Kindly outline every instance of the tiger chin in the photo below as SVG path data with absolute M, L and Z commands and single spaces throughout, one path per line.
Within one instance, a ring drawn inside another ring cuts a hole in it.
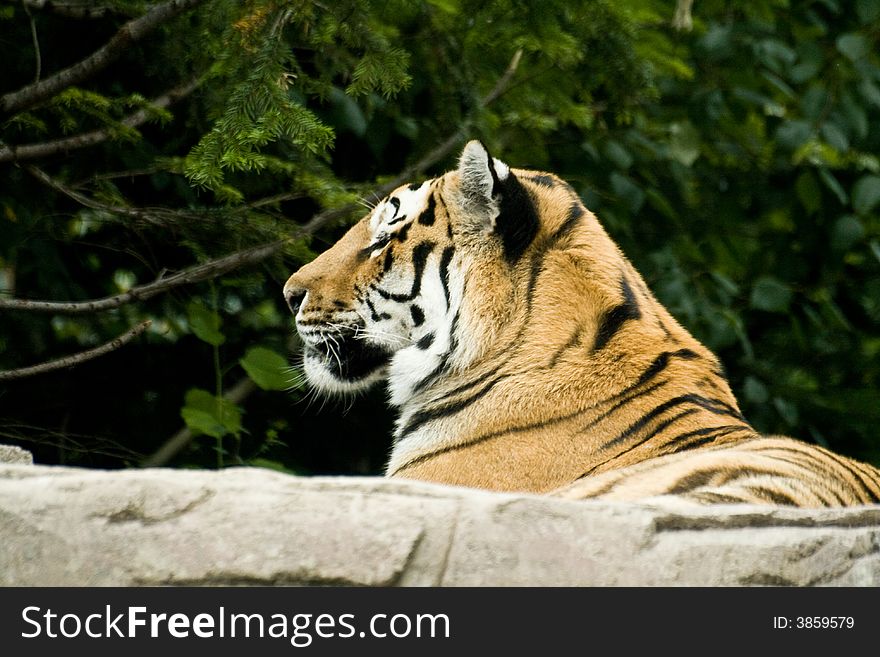
M 400 186 L 350 229 L 335 245 L 292 275 L 283 289 L 303 342 L 305 376 L 320 393 L 351 393 L 384 383 L 398 418 L 385 475 L 494 490 L 545 493 L 570 499 L 593 498 L 615 500 L 673 499 L 702 504 L 771 504 L 814 507 L 880 503 L 880 470 L 793 438 L 759 435 L 743 416 L 717 359 L 667 312 L 572 188 L 554 174 L 513 168 L 491 156 L 482 143 L 473 140 L 465 146 L 456 169 L 434 179 Z

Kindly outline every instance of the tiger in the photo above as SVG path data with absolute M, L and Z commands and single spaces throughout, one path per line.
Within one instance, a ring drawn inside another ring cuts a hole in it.
M 570 185 L 550 172 L 513 168 L 491 155 L 482 141 L 469 141 L 463 148 L 456 168 L 436 178 L 400 186 L 372 208 L 330 248 L 292 274 L 282 289 L 303 345 L 302 368 L 306 379 L 320 394 L 350 395 L 384 383 L 389 404 L 398 413 L 384 476 L 498 491 L 538 494 L 573 500 L 677 500 L 693 504 L 749 504 L 827 507 L 880 503 L 880 469 L 791 437 L 759 435 L 742 414 L 718 358 L 686 330 L 654 296 L 643 279 Z

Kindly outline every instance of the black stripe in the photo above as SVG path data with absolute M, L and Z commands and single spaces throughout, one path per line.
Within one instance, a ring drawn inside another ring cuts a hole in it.
M 454 414 L 475 402 L 486 394 L 505 377 L 499 377 L 489 382 L 469 397 L 448 403 L 440 407 L 419 412 L 414 414 L 400 432 L 399 436 L 401 437 L 410 433 L 419 427 L 431 421 L 450 415 Z
M 638 380 L 638 383 L 643 383 L 649 380 L 665 369 L 668 365 L 671 359 L 675 357 L 687 360 L 699 359 L 699 355 L 689 349 L 681 349 L 674 352 L 663 352 L 655 358 L 655 359 Z
M 549 362 L 548 367 L 552 369 L 557 365 L 559 359 L 565 351 L 575 347 L 580 343 L 581 335 L 583 328 L 582 326 L 577 326 L 568 341 L 560 347 L 557 350 L 552 356 Z
M 435 195 L 432 193 L 429 198 L 426 209 L 419 215 L 418 220 L 419 223 L 426 226 L 430 226 L 434 224 L 435 220 L 435 214 L 436 202 Z
M 420 307 L 414 304 L 410 307 L 410 311 L 414 326 L 418 327 L 423 323 L 425 318 L 424 313 Z
M 411 191 L 416 191 L 421 188 L 421 187 L 423 183 L 412 183 L 408 185 L 408 189 Z
M 777 446 L 747 450 L 751 453 L 765 453 L 782 451 L 795 456 L 794 460 L 774 453 L 769 457 L 775 461 L 785 463 L 801 470 L 806 474 L 801 475 L 796 479 L 806 486 L 809 479 L 808 475 L 822 475 L 833 481 L 843 484 L 840 472 L 827 469 L 817 462 L 816 455 L 810 451 L 804 451 L 787 446 L 782 447 Z M 836 492 L 823 486 L 821 490 L 811 483 L 808 489 L 819 498 L 824 492 L 833 496 L 833 501 L 846 506 L 848 501 L 843 500 Z M 826 498 L 822 501 L 827 503 Z
M 449 267 L 455 250 L 453 246 L 446 246 L 441 255 L 439 267 L 439 273 L 444 293 L 447 311 L 450 307 L 449 269 Z
M 416 346 L 421 350 L 426 350 L 433 344 L 435 337 L 433 333 L 428 333 L 416 342 Z
M 661 431 L 683 418 L 697 412 L 697 409 L 688 409 L 668 419 L 658 425 L 648 434 L 645 437 L 607 459 L 594 465 L 578 477 L 579 480 L 592 474 L 598 469 L 616 460 L 652 439 Z
M 580 201 L 576 200 L 572 204 L 570 208 L 566 219 L 560 228 L 556 232 L 553 237 L 554 241 L 559 240 L 571 233 L 582 217 L 585 213 L 584 207 Z
M 596 424 L 619 408 L 636 398 L 649 393 L 667 384 L 665 380 L 640 391 L 633 391 L 632 387 L 597 403 L 570 413 L 545 421 L 527 424 L 485 434 L 465 443 L 445 447 L 430 453 L 422 455 L 403 465 L 396 472 L 444 453 L 467 448 L 479 443 L 512 433 L 521 433 L 564 422 L 594 410 L 598 407 L 616 400 L 622 396 L 629 394 L 618 402 L 615 406 L 602 414 L 585 427 L 582 432 Z M 425 422 L 410 427 L 412 420 L 398 433 L 398 440 Z M 441 413 L 436 416 L 441 417 L 446 414 Z M 426 422 L 437 418 L 427 418 Z
M 720 400 L 707 398 L 694 394 L 685 394 L 670 399 L 645 414 L 615 438 L 605 444 L 606 447 L 618 444 L 635 434 L 653 419 L 672 408 L 684 404 L 693 404 L 714 414 L 734 417 L 739 420 L 745 421 L 741 414 L 730 406 Z
M 393 239 L 402 242 L 406 240 L 410 229 L 413 223 L 409 223 L 404 225 L 399 229 L 392 235 Z
M 710 443 L 716 439 L 738 431 L 748 431 L 753 434 L 753 430 L 748 425 L 723 425 L 703 428 L 687 432 L 674 437 L 667 441 L 663 445 L 663 450 L 661 455 L 671 454 L 693 449 Z M 692 438 L 700 438 L 700 440 L 689 440 Z
M 382 267 L 383 274 L 387 273 L 391 268 L 393 264 L 393 249 L 388 248 L 386 252 L 385 256 L 383 260 L 383 269 Z
M 527 180 L 543 187 L 552 188 L 556 186 L 556 181 L 552 176 L 544 175 L 530 175 L 526 177 L 526 181 Z
M 501 237 L 505 259 L 512 264 L 517 262 L 537 235 L 541 223 L 530 190 L 526 189 L 511 171 L 505 181 L 498 181 L 490 158 L 490 167 L 496 187 L 501 189 L 498 198 L 499 213 L 495 221 L 495 232 Z
M 697 488 L 708 486 L 716 486 L 720 485 L 712 481 L 723 471 L 719 468 L 715 467 L 709 469 L 695 470 L 680 478 L 671 486 L 666 489 L 666 494 L 681 494 L 690 492 Z
M 381 321 L 381 318 L 377 312 L 374 306 L 370 300 L 369 297 L 365 297 L 364 301 L 368 308 L 371 314 L 371 319 L 375 322 Z
M 419 295 L 422 278 L 427 259 L 435 246 L 434 242 L 426 241 L 418 244 L 413 250 L 412 259 L 414 270 L 414 277 L 411 290 L 408 294 L 395 293 L 387 291 L 377 287 L 373 287 L 379 295 L 386 299 L 400 302 L 413 300 Z
M 448 368 L 450 356 L 454 353 L 457 346 L 457 336 L 456 332 L 460 311 L 457 310 L 450 325 L 450 345 L 448 350 L 442 354 L 440 361 L 434 369 L 413 387 L 413 391 L 417 392 L 423 389 L 438 379 Z
M 387 223 L 386 225 L 389 226 L 399 223 L 407 219 L 407 215 L 402 215 L 398 216 L 400 217 L 396 217 Z
M 872 488 L 871 483 L 878 486 L 878 491 L 880 491 L 880 478 L 872 481 L 866 477 L 869 473 L 865 472 L 860 468 L 860 464 L 845 458 L 828 450 L 823 450 L 818 453 L 826 456 L 845 470 L 850 472 L 857 480 L 859 484 L 867 495 L 870 501 L 875 503 L 880 502 L 880 494 Z M 815 461 L 817 458 L 814 452 L 809 452 Z
M 801 506 L 800 502 L 790 495 L 789 493 L 778 490 L 771 489 L 764 486 L 749 486 L 748 489 L 751 493 L 762 500 L 780 505 L 793 506 Z
M 697 491 L 684 495 L 690 499 L 711 504 L 741 504 L 746 503 L 746 500 L 735 495 L 710 491 Z
M 602 349 L 616 334 L 627 320 L 636 320 L 641 318 L 641 312 L 632 290 L 625 276 L 622 276 L 620 283 L 621 289 L 624 299 L 619 305 L 606 312 L 600 320 L 593 348 L 594 353 Z

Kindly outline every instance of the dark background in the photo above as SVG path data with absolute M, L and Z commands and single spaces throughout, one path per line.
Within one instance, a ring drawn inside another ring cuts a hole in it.
M 706 0 L 694 4 L 691 27 L 673 24 L 674 4 L 659 0 L 604 2 L 288 2 L 212 0 L 159 24 L 147 37 L 120 50 L 116 61 L 30 107 L 0 114 L 0 140 L 7 145 L 40 144 L 101 130 L 107 139 L 89 147 L 59 149 L 36 158 L 0 161 L 0 298 L 71 301 L 101 298 L 254 245 L 297 234 L 315 213 L 356 202 L 459 132 L 455 147 L 414 178 L 429 177 L 450 168 L 466 138 L 479 138 L 510 165 L 550 170 L 570 181 L 677 318 L 721 357 L 745 414 L 760 431 L 785 433 L 880 465 L 880 160 L 880 1 L 734 2 Z M 306 474 L 376 474 L 388 454 L 393 419 L 379 390 L 356 400 L 314 400 L 278 362 L 297 363 L 290 342 L 292 323 L 279 292 L 288 275 L 339 237 L 359 212 L 351 211 L 257 263 L 109 311 L 75 316 L 0 308 L 0 371 L 24 367 L 98 346 L 148 318 L 154 325 L 131 343 L 103 357 L 67 369 L 0 383 L 0 440 L 30 448 L 38 462 L 115 468 L 137 466 L 187 425 L 195 436 L 166 463 L 179 468 L 251 463 Z M 49 77 L 101 48 L 123 24 L 162 3 L 99 2 L 99 17 L 83 17 L 60 3 L 39 10 L 33 3 L 0 2 L 0 96 L 31 85 Z M 277 371 L 223 411 L 187 396 L 189 390 L 226 394 L 249 375 L 241 360 Z M 132 128 L 122 121 L 154 99 L 194 79 L 200 83 L 169 108 Z M 522 56 L 512 77 L 502 75 L 519 50 Z M 275 355 L 247 356 L 255 345 Z

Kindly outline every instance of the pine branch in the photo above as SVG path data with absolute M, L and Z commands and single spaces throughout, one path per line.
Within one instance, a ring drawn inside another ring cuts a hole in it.
M 163 4 L 155 6 L 143 15 L 124 24 L 106 44 L 81 61 L 45 79 L 4 95 L 0 97 L 0 118 L 4 118 L 29 108 L 51 97 L 64 89 L 77 84 L 90 77 L 117 59 L 134 43 L 142 39 L 163 24 L 188 9 L 200 4 L 204 0 L 169 0 Z
M 49 156 L 64 152 L 94 145 L 105 141 L 113 135 L 113 128 L 109 127 L 66 138 L 39 143 L 19 145 L 0 145 L 0 162 L 30 160 Z M 202 79 L 193 79 L 187 83 L 175 88 L 149 102 L 151 106 L 164 109 L 193 92 L 199 85 Z M 142 124 L 150 118 L 151 114 L 148 109 L 141 109 L 121 119 L 120 124 L 130 128 L 134 128 Z
M 507 91 L 521 60 L 523 50 L 517 50 L 505 71 L 488 94 L 479 100 L 475 112 L 464 121 L 460 128 L 439 145 L 393 179 L 373 192 L 377 198 L 382 198 L 399 186 L 412 180 L 415 176 L 419 175 L 449 154 L 466 137 L 475 118 L 476 113 L 488 107 Z M 331 221 L 351 213 L 360 206 L 356 203 L 351 203 L 340 208 L 325 211 L 314 216 L 303 228 L 304 233 L 312 233 Z
M 173 287 L 198 282 L 219 276 L 241 265 L 259 262 L 279 252 L 286 242 L 311 234 L 332 221 L 347 216 L 358 209 L 358 204 L 351 203 L 339 208 L 326 210 L 313 216 L 307 223 L 299 227 L 285 240 L 278 240 L 232 253 L 228 255 L 187 269 L 167 278 L 158 279 L 152 283 L 135 287 L 123 294 L 85 302 L 65 302 L 33 301 L 14 299 L 0 299 L 0 309 L 69 314 L 97 312 L 118 307 L 135 300 L 144 300 Z M 472 119 L 468 119 L 457 131 L 413 165 L 389 182 L 377 189 L 375 193 L 379 198 L 421 173 L 450 153 L 466 135 Z M 29 165 L 25 168 L 48 185 L 86 206 L 141 217 L 144 211 L 103 205 L 66 187 L 34 166 Z M 494 87 L 478 104 L 478 109 L 483 109 L 502 95 L 509 86 L 521 57 L 521 51 L 516 52 L 506 70 Z
M 152 324 L 151 320 L 146 320 L 109 342 L 98 347 L 58 359 L 32 366 L 13 370 L 0 371 L 0 381 L 22 378 L 73 366 L 98 357 L 120 348 L 145 331 Z
M 259 262 L 276 253 L 282 248 L 283 242 L 281 240 L 236 252 L 226 256 L 187 268 L 173 275 L 158 279 L 150 283 L 132 288 L 124 293 L 104 298 L 81 302 L 59 302 L 0 298 L 0 310 L 11 310 L 63 314 L 82 314 L 93 313 L 117 308 L 133 301 L 143 301 L 178 286 L 192 284 L 217 277 L 243 265 Z

